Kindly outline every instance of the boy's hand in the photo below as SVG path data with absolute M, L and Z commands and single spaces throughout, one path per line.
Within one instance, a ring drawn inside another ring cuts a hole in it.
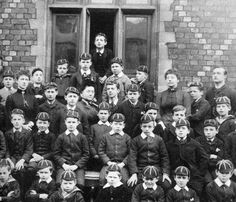
M 25 160 L 23 159 L 19 160 L 16 164 L 15 168 L 17 169 L 15 170 L 20 170 L 24 168 L 24 164 Z
M 38 193 L 34 190 L 30 190 L 30 194 L 34 195 Z
M 7 195 L 7 197 L 11 197 L 14 193 L 14 191 L 10 191 Z
M 40 99 L 44 97 L 41 95 L 35 95 L 35 98 Z
M 33 153 L 32 155 L 35 161 L 37 162 L 44 159 L 42 156 L 37 154 L 38 153 Z
M 118 165 L 118 168 L 119 166 L 121 170 L 125 165 L 122 161 L 121 163 L 116 164 Z
M 74 171 L 78 169 L 78 166 L 76 165 L 71 165 L 70 168 L 70 170 Z
M 99 77 L 99 80 L 101 84 L 103 84 L 107 78 L 106 74 L 105 76 L 101 77 Z
M 47 199 L 48 198 L 48 194 L 39 194 L 39 198 L 43 199 Z
M 210 159 L 217 159 L 217 155 L 211 154 L 210 157 Z
M 133 187 L 136 183 L 137 184 L 138 181 L 137 174 L 135 173 L 133 174 L 132 175 L 130 178 L 127 182 L 128 186 L 129 186 Z
M 31 121 L 29 121 L 28 124 L 23 124 L 25 125 L 21 126 L 27 130 L 31 131 L 33 126 L 34 126 L 34 123 Z
M 64 163 L 62 166 L 63 169 L 66 170 L 70 170 L 70 165 Z
M 169 181 L 170 185 L 172 183 L 171 179 L 169 177 L 166 173 L 163 173 L 163 178 L 162 182 L 166 181 L 165 180 Z

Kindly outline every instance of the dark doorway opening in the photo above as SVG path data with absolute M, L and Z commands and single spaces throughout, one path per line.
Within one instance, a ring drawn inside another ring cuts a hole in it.
M 114 10 L 102 10 L 100 11 L 96 10 L 92 10 L 90 13 L 91 20 L 90 29 L 90 50 L 94 48 L 95 48 L 94 41 L 96 34 L 100 32 L 105 33 L 107 37 L 107 43 L 106 47 L 110 49 L 114 52 L 113 47 L 114 41 L 114 26 L 115 14 Z

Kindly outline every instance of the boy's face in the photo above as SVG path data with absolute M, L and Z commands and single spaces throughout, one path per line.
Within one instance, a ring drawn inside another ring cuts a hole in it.
M 194 86 L 193 86 L 189 88 L 189 93 L 193 100 L 196 100 L 202 97 L 203 93 L 204 92 L 200 91 L 198 87 Z
M 94 45 L 95 43 L 96 48 L 101 49 L 103 49 L 107 43 L 106 39 L 104 38 L 106 37 L 100 36 L 98 35 L 95 39 Z
M 18 84 L 18 88 L 23 89 L 21 90 L 25 90 L 28 86 L 29 82 L 29 77 L 25 75 L 21 75 L 21 77 L 20 75 L 17 81 Z
M 71 106 L 75 106 L 77 104 L 79 97 L 77 94 L 69 92 L 66 96 L 65 94 L 65 100 L 66 100 L 68 105 Z
M 113 121 L 111 124 L 112 130 L 117 133 L 120 133 L 122 130 L 123 132 L 123 130 L 125 126 L 124 122 L 119 122 Z
M 149 135 L 154 129 L 154 122 L 152 121 L 148 123 L 142 123 L 141 125 L 141 129 L 144 134 Z
M 231 172 L 222 173 L 217 170 L 216 169 L 216 174 L 218 178 L 219 178 L 222 183 L 224 183 L 228 181 L 232 176 L 233 173 Z
M 138 100 L 140 96 L 140 93 L 138 91 L 132 92 L 134 91 L 128 91 L 127 94 L 128 99 L 133 103 L 136 103 Z
M 172 117 L 175 122 L 176 122 L 180 119 L 185 119 L 186 117 L 185 113 L 187 112 L 184 110 L 183 111 L 179 111 L 173 112 L 173 116 Z
M 16 114 L 12 114 L 11 117 L 11 122 L 13 125 L 15 129 L 20 129 L 23 125 L 25 121 L 25 119 L 21 116 L 23 115 Z
M 99 110 L 98 115 L 97 113 L 99 120 L 100 120 L 105 123 L 105 121 L 106 123 L 110 115 L 110 112 L 107 110 Z
M 76 118 L 71 117 L 67 117 L 65 120 L 65 124 L 67 129 L 72 132 L 73 131 L 76 129 L 79 124 L 79 120 Z
M 121 66 L 121 65 L 117 63 L 113 63 L 111 66 L 111 70 L 114 75 L 117 75 L 123 71 L 123 66 Z
M 219 115 L 222 116 L 227 116 L 228 115 L 230 110 L 231 110 L 231 106 L 230 108 L 227 104 L 217 104 L 216 106 L 216 110 Z
M 69 181 L 63 180 L 61 182 L 61 189 L 68 193 L 69 193 L 73 190 L 76 185 L 76 181 L 74 180 Z
M 158 178 L 154 177 L 155 178 L 149 178 L 143 177 L 143 181 L 147 187 L 147 188 L 151 188 L 149 189 L 153 188 L 154 185 L 158 182 Z
M 90 86 L 87 86 L 83 91 L 81 94 L 82 98 L 86 99 L 87 100 L 92 101 L 93 100 L 95 95 L 95 91 L 94 87 Z
M 146 79 L 147 78 L 147 74 L 144 72 L 140 71 L 136 71 L 136 78 L 138 82 L 140 82 Z
M 179 82 L 179 81 L 176 75 L 174 74 L 168 74 L 166 77 L 167 86 L 171 88 L 173 88 L 177 87 L 177 86 Z
M 0 181 L 3 182 L 7 182 L 9 178 L 11 172 L 10 171 L 7 166 L 3 166 L 5 167 L 1 167 L 0 170 Z
M 14 79 L 15 78 L 9 77 L 4 77 L 3 79 L 3 83 L 5 87 L 9 88 L 13 87 Z
M 115 185 L 121 181 L 121 176 L 119 172 L 117 171 L 109 171 L 106 176 L 107 183 L 112 186 Z
M 118 96 L 119 91 L 121 91 L 117 88 L 116 84 L 111 84 L 113 85 L 107 85 L 107 89 L 106 87 L 107 90 L 107 94 L 109 98 L 113 98 L 117 96 Z
M 150 109 L 144 114 L 153 116 L 154 120 L 158 119 L 157 118 L 158 113 L 157 110 L 153 109 Z
M 182 139 L 183 138 L 187 137 L 187 136 L 189 133 L 190 132 L 188 127 L 186 126 L 179 126 L 181 127 L 176 127 L 175 131 L 177 136 L 178 137 Z
M 39 176 L 39 177 L 42 181 L 46 181 L 51 177 L 52 173 L 49 167 L 42 169 L 37 172 Z
M 187 184 L 189 181 L 189 177 L 187 176 L 176 175 L 174 178 L 174 180 L 175 180 L 177 185 L 181 188 L 183 188 L 188 185 Z
M 32 79 L 32 81 L 37 84 L 42 84 L 43 80 L 43 72 L 41 71 L 37 71 L 33 74 Z
M 57 67 L 58 75 L 60 76 L 65 75 L 68 71 L 68 64 L 66 63 L 64 64 L 58 65 Z
M 81 69 L 85 71 L 89 70 L 92 64 L 91 59 L 87 60 L 85 60 L 81 59 L 79 64 L 80 64 Z
M 218 132 L 218 131 L 215 127 L 211 126 L 208 126 L 204 127 L 204 134 L 207 139 L 214 139 L 216 135 Z
M 37 128 L 41 131 L 46 131 L 49 127 L 50 123 L 49 125 L 49 121 L 45 121 L 38 119 L 36 122 Z
M 50 88 L 46 90 L 45 91 L 45 95 L 48 101 L 49 100 L 51 102 L 55 100 L 58 93 L 58 92 L 59 91 L 54 88 Z

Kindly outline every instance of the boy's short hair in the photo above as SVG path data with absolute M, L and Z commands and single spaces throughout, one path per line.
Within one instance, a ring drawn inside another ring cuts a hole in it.
M 106 173 L 111 172 L 119 172 L 120 174 L 121 170 L 120 167 L 115 163 L 116 164 L 112 164 L 107 167 Z
M 80 116 L 78 111 L 74 110 L 68 110 L 67 115 L 66 113 L 66 118 L 76 118 L 76 119 L 80 120 Z
M 69 64 L 68 60 L 66 59 L 61 59 L 57 60 L 57 67 L 58 65 Z
M 39 161 L 37 165 L 37 170 L 39 170 L 44 169 L 49 167 L 52 172 L 53 168 L 53 165 L 51 161 L 46 159 L 42 159 L 44 160 Z
M 157 110 L 158 112 L 159 108 L 159 107 L 156 103 L 152 102 L 149 102 L 145 104 L 145 112 L 146 112 L 151 109 Z
M 125 116 L 123 114 L 119 113 L 114 113 L 116 114 L 113 114 L 111 118 L 112 122 L 125 122 Z
M 106 84 L 106 86 L 111 85 L 116 85 L 117 89 L 120 89 L 120 84 L 118 82 L 114 81 L 108 81 Z
M 177 69 L 173 68 L 174 69 L 170 69 L 166 71 L 164 76 L 166 80 L 167 76 L 167 75 L 172 74 L 173 74 L 178 78 L 176 79 L 180 80 L 180 74 Z
M 48 113 L 46 112 L 39 112 L 36 117 L 36 120 L 46 121 L 50 121 L 50 117 Z
M 74 172 L 70 170 L 67 170 L 63 172 L 61 176 L 61 180 L 70 181 L 76 181 L 76 176 L 75 172 Z
M 140 123 L 141 121 L 141 124 L 149 123 L 155 121 L 153 116 L 152 116 L 148 114 L 144 114 L 141 118 Z
M 190 128 L 190 124 L 188 120 L 182 119 L 180 119 L 176 121 L 176 128 L 183 126 L 188 126 L 186 127 Z
M 32 76 L 33 76 L 35 72 L 39 71 L 43 73 L 43 70 L 40 68 L 34 68 L 32 71 Z
M 191 84 L 190 82 L 188 86 L 189 88 L 192 87 L 196 87 L 201 91 L 205 90 L 204 89 L 203 84 L 200 82 L 191 82 Z
M 218 122 L 214 119 L 206 119 L 204 122 L 204 127 L 211 126 L 212 127 L 216 127 L 214 128 L 218 129 Z
M 123 67 L 123 63 L 122 59 L 118 57 L 114 57 L 110 62 L 110 65 L 114 64 L 115 63 L 116 63 Z
M 57 84 L 54 82 L 50 82 L 46 84 L 44 88 L 44 92 L 45 91 L 48 89 L 53 89 L 57 90 L 58 88 Z
M 219 104 L 225 104 L 229 106 L 231 106 L 231 102 L 230 99 L 226 96 L 220 96 L 222 97 L 217 97 L 216 100 L 216 105 Z
M 104 37 L 105 41 L 107 41 L 107 37 L 105 33 L 99 32 L 101 33 L 96 34 L 95 38 L 95 40 L 97 36 L 101 36 Z
M 101 102 L 98 106 L 99 111 L 102 110 L 106 110 L 110 111 L 110 106 L 107 102 L 103 101 L 104 102 Z
M 0 162 L 0 168 L 7 167 L 7 170 L 10 171 L 12 170 L 14 165 L 12 165 L 8 159 L 1 159 Z
M 173 107 L 173 111 L 172 109 L 174 115 L 174 112 L 182 111 L 186 111 L 186 107 L 185 107 L 181 105 L 175 105 L 177 106 Z
M 174 172 L 176 177 L 176 175 L 181 176 L 186 176 L 190 177 L 190 171 L 187 167 L 183 166 L 180 166 L 176 168 Z
M 19 115 L 23 117 L 24 119 L 24 111 L 20 109 L 15 108 L 15 110 L 14 108 L 11 112 L 11 116 L 14 115 Z
M 138 65 L 137 71 L 143 72 L 147 74 L 148 72 L 148 67 L 144 65 L 140 65 L 139 67 Z
M 225 159 L 223 159 L 219 161 L 218 162 L 216 165 L 216 170 L 221 173 L 226 173 L 233 172 L 234 168 L 234 167 L 233 163 L 229 160 Z
M 91 58 L 91 54 L 87 53 L 82 53 L 80 56 L 80 60 L 91 60 L 92 56 Z
M 30 80 L 30 74 L 28 70 L 21 70 L 17 73 L 16 78 L 19 79 L 19 77 L 23 75 L 28 77 Z
M 80 94 L 77 88 L 73 87 L 68 87 L 65 91 L 65 95 L 69 95 L 67 94 L 72 93 L 79 95 Z
M 144 168 L 142 172 L 142 176 L 148 179 L 158 178 L 160 175 L 160 171 L 157 167 L 153 166 L 148 166 L 144 167 Z
M 10 70 L 6 70 L 5 72 L 4 70 L 3 77 L 3 78 L 8 77 L 14 78 L 14 73 Z
M 140 92 L 140 89 L 138 85 L 136 84 L 130 84 L 127 89 L 127 93 L 128 91 L 133 92 Z

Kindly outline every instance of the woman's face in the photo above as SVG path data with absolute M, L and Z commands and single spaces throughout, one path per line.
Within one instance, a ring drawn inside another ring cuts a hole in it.
M 167 83 L 167 86 L 170 88 L 176 88 L 179 82 L 179 80 L 175 74 L 169 74 L 165 77 L 167 78 L 165 79 Z
M 93 86 L 88 86 L 82 91 L 81 96 L 81 97 L 87 100 L 92 101 L 94 98 L 95 94 L 95 90 Z

